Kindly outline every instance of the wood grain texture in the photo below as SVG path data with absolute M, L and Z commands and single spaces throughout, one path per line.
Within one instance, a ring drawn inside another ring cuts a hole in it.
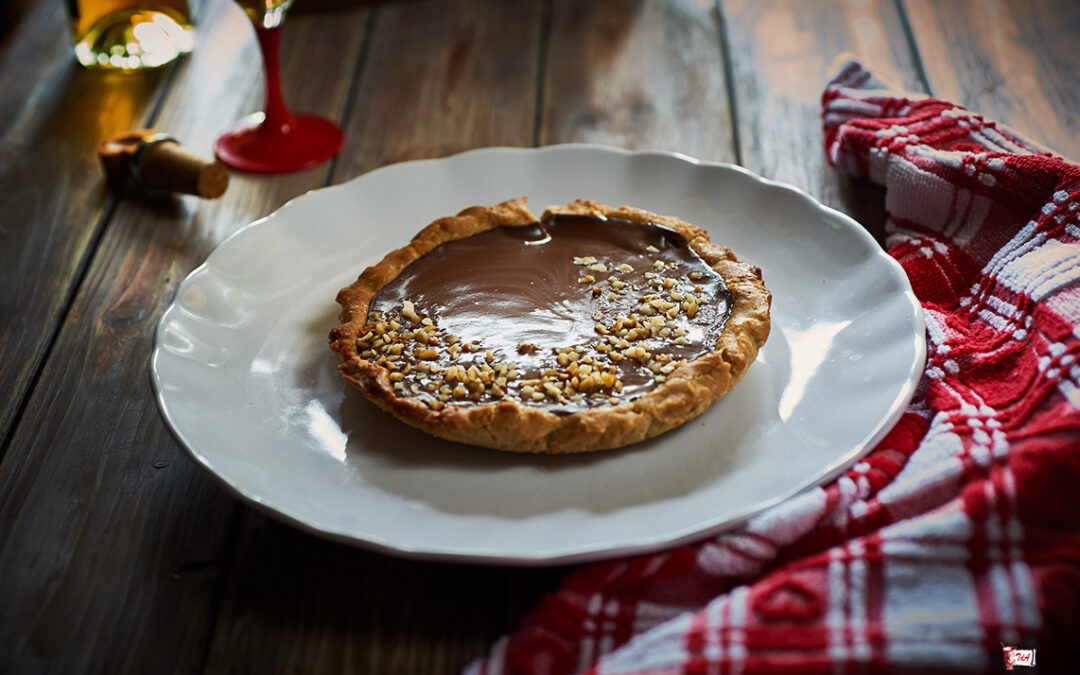
M 592 142 L 627 147 L 678 151 L 709 161 L 735 161 L 734 140 L 725 78 L 718 15 L 710 2 L 683 0 L 620 0 L 613 2 L 591 2 L 587 0 L 556 0 L 553 4 L 545 71 L 539 143 Z
M 927 0 L 905 0 L 905 6 L 933 95 L 966 106 L 1016 130 L 1029 139 L 1075 161 L 1080 161 L 1080 49 L 1076 41 L 1080 31 L 1080 3 L 1070 0 L 959 0 L 944 3 Z
M 82 71 L 69 56 L 62 4 L 54 0 L 16 0 L 19 25 L 0 40 L 0 417 L 0 584 L 0 673 L 453 673 L 486 650 L 564 576 L 566 568 L 534 569 L 410 562 L 324 541 L 248 509 L 213 484 L 168 436 L 153 403 L 146 371 L 154 325 L 182 277 L 233 231 L 309 189 L 404 159 L 441 156 L 478 146 L 585 141 L 674 150 L 712 160 L 737 160 L 771 178 L 788 181 L 871 225 L 883 218 L 881 193 L 829 170 L 821 148 L 818 99 L 837 54 L 850 51 L 885 79 L 918 91 L 920 78 L 896 7 L 906 11 L 934 93 L 985 111 L 1076 158 L 1077 62 L 1077 5 L 1063 2 L 883 0 L 402 0 L 314 0 L 289 17 L 282 38 L 285 95 L 294 106 L 344 119 L 348 145 L 336 161 L 298 174 L 271 177 L 236 175 L 222 200 L 113 201 L 101 182 L 93 149 L 106 135 L 151 119 L 195 152 L 209 156 L 213 139 L 235 119 L 262 106 L 262 80 L 252 30 L 236 7 L 222 0 L 196 1 L 199 42 L 195 52 L 167 70 L 129 79 Z
M 280 524 L 252 510 L 245 510 L 220 614 L 209 650 L 206 672 L 401 673 L 454 673 L 480 654 L 562 576 L 559 569 L 510 569 L 405 561 L 324 541 Z M 541 29 L 541 2 L 470 1 L 464 2 L 426 1 L 381 4 L 374 9 L 371 37 L 346 123 L 346 145 L 333 175 L 338 183 L 371 168 L 406 159 L 442 156 L 478 146 L 531 144 Z M 404 241 L 423 224 L 414 224 L 400 234 Z
M 8 36 L 15 33 L 20 26 L 21 21 L 36 7 L 42 5 L 35 0 L 8 0 L 0 5 L 0 45 L 7 40 Z
M 83 70 L 75 61 L 67 39 L 68 29 L 62 3 L 39 0 L 21 19 L 19 30 L 0 45 L 0 181 L 0 331 L 0 454 L 5 446 L 15 413 L 19 410 L 56 330 L 110 202 L 96 158 L 96 146 L 114 131 L 143 124 L 170 71 L 165 70 L 134 78 Z
M 319 539 L 250 511 L 245 516 L 238 545 L 238 554 L 228 580 L 228 593 L 205 672 L 210 674 L 242 672 L 351 673 L 412 674 L 455 673 L 482 653 L 562 578 L 565 568 L 528 569 L 409 561 L 368 552 Z
M 240 509 L 180 452 L 161 422 L 151 395 L 146 369 L 156 320 L 179 280 L 224 236 L 288 198 L 325 182 L 325 169 L 272 178 L 238 177 L 220 202 L 168 199 L 153 204 L 123 200 L 113 213 L 61 331 L 0 469 L 0 671 L 75 673 L 192 673 L 201 668 Z M 157 125 L 203 153 L 214 135 L 241 114 L 257 108 L 262 98 L 260 68 L 251 28 L 235 5 L 213 2 L 202 24 L 199 48 L 183 63 L 164 103 Z M 282 45 L 287 91 L 319 71 L 324 85 L 309 92 L 308 107 L 334 116 L 340 113 L 362 35 L 363 12 L 300 18 L 286 26 Z
M 819 0 L 810 5 L 800 0 L 722 0 L 734 79 L 740 158 L 745 167 L 761 175 L 800 187 L 822 202 L 856 217 L 879 241 L 883 241 L 883 192 L 864 181 L 855 182 L 830 168 L 825 160 L 820 119 L 820 95 L 842 55 L 856 57 L 881 77 L 919 91 L 917 72 L 894 4 L 888 0 Z
M 495 0 L 425 1 L 390 3 L 377 7 L 371 45 L 346 128 L 346 145 L 333 177 L 337 183 L 381 165 L 414 159 L 445 156 L 479 146 L 524 146 L 532 142 L 541 4 L 538 0 L 503 2 Z

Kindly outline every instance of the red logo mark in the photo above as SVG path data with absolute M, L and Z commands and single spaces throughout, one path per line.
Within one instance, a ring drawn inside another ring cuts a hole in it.
M 1036 650 L 1032 649 L 1020 649 L 1010 646 L 1006 646 L 1002 644 L 1002 646 L 1006 670 L 1012 670 L 1014 666 L 1034 667 L 1036 664 Z

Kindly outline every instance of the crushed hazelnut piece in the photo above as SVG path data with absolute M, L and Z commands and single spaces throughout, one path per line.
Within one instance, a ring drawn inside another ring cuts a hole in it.
M 576 401 L 617 405 L 623 402 L 621 374 L 632 375 L 636 393 L 643 374 L 660 383 L 685 362 L 665 352 L 665 347 L 691 344 L 687 330 L 697 330 L 679 320 L 692 319 L 709 299 L 694 281 L 708 278 L 703 272 L 682 270 L 658 256 L 660 249 L 651 245 L 645 248 L 655 258 L 642 263 L 599 262 L 595 256 L 573 257 L 573 263 L 587 267 L 577 278 L 581 296 L 596 298 L 590 313 L 597 338 L 585 344 L 561 347 L 548 344 L 518 343 L 518 352 L 528 356 L 525 367 L 501 359 L 501 350 L 487 349 L 486 340 L 468 342 L 439 328 L 436 314 L 425 315 L 414 302 L 403 300 L 399 309 L 370 313 L 368 323 L 357 337 L 357 351 L 385 368 L 398 396 L 412 391 L 434 410 L 471 401 L 486 402 L 516 399 L 525 404 Z
M 420 316 L 416 313 L 414 305 L 410 300 L 404 300 L 403 305 L 402 314 L 411 321 L 415 323 L 420 323 Z

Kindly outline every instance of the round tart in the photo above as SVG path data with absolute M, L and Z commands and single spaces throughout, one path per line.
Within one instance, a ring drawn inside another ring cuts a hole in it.
M 405 422 L 440 438 L 503 450 L 540 453 L 568 453 L 622 447 L 660 434 L 697 417 L 733 388 L 749 367 L 769 335 L 771 298 L 758 268 L 739 260 L 730 249 L 711 243 L 703 230 L 678 218 L 583 200 L 548 208 L 538 220 L 521 198 L 488 207 L 473 207 L 424 227 L 406 246 L 388 254 L 337 295 L 343 322 L 330 333 L 330 348 L 342 357 L 341 374 L 375 404 Z

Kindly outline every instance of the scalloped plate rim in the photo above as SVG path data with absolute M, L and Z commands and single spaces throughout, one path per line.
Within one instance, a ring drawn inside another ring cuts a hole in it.
M 199 266 L 193 269 L 178 286 L 174 298 L 164 310 L 156 326 L 149 373 L 155 400 L 166 426 L 183 451 L 230 493 L 265 513 L 318 536 L 388 554 L 414 559 L 490 564 L 537 565 L 567 564 L 649 552 L 701 539 L 727 529 L 814 486 L 828 482 L 855 463 L 886 434 L 902 414 L 915 391 L 926 358 L 922 310 L 899 263 L 880 248 L 869 232 L 848 216 L 821 203 L 804 190 L 789 184 L 762 177 L 737 164 L 701 160 L 681 153 L 658 150 L 631 150 L 594 144 L 570 143 L 535 148 L 502 146 L 473 149 L 444 157 L 413 160 L 379 167 L 343 183 L 311 190 L 288 201 L 274 212 L 241 227 L 222 240 Z M 882 418 L 859 444 L 836 457 L 816 475 L 768 499 L 751 504 L 738 513 L 729 513 L 711 523 L 691 525 L 662 537 L 646 536 L 538 552 L 527 552 L 444 545 L 437 548 L 394 541 L 367 533 L 360 534 L 310 522 L 301 514 L 293 513 L 222 474 L 211 458 L 194 446 L 184 431 L 169 414 L 169 402 L 160 367 L 163 350 L 161 335 L 185 290 L 209 270 L 215 259 L 251 230 L 277 221 L 308 200 L 319 199 L 328 193 L 348 190 L 350 185 L 395 171 L 409 171 L 420 166 L 437 166 L 471 157 L 516 156 L 520 158 L 570 152 L 581 152 L 620 156 L 626 159 L 650 158 L 679 162 L 701 168 L 734 172 L 766 188 L 796 194 L 806 205 L 840 222 L 867 247 L 872 249 L 875 260 L 886 263 L 905 285 L 903 292 L 911 305 L 915 348 L 906 383 L 897 392 L 889 414 Z

